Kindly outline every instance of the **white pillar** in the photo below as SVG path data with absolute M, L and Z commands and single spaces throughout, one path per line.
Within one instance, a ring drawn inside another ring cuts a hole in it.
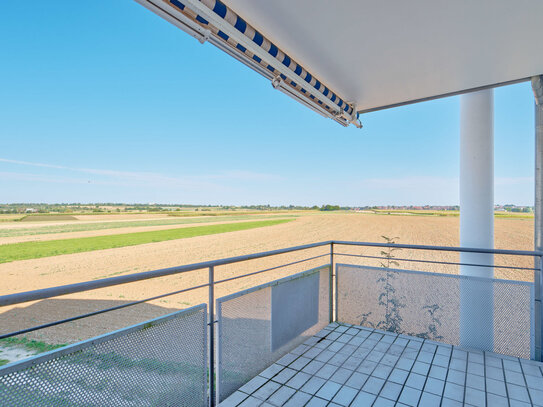
M 493 129 L 493 89 L 461 95 L 460 110 L 461 116 L 460 134 L 460 245 L 464 247 L 485 248 L 494 248 L 494 152 Z M 464 279 L 461 284 L 460 341 L 461 346 L 486 350 L 493 350 L 493 286 L 488 281 L 476 279 Z M 474 253 L 462 253 L 460 257 L 462 263 L 493 265 L 493 255 Z M 494 272 L 492 267 L 461 266 L 461 275 L 488 278 L 493 278 Z
M 534 92 L 535 102 L 535 181 L 534 236 L 535 250 L 539 251 L 543 251 L 543 75 L 532 78 L 532 87 Z M 535 282 L 535 302 L 534 306 L 535 322 L 535 339 L 534 354 L 535 360 L 542 360 L 543 346 L 543 312 L 542 308 L 543 280 L 541 274 L 541 269 L 542 265 L 540 260 L 537 256 L 534 263 L 535 267 L 539 271 L 535 273 L 534 284 Z

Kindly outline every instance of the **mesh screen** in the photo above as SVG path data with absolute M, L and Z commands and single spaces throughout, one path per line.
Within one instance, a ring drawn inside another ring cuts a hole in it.
M 455 275 L 348 265 L 337 265 L 338 321 L 405 334 L 467 347 L 480 348 L 481 342 L 489 347 L 482 350 L 488 350 L 517 357 L 532 358 L 533 346 L 533 283 L 493 279 L 486 279 Z M 490 297 L 484 299 L 468 296 L 483 293 Z M 470 321 L 478 321 L 478 324 L 465 324 Z M 494 332 L 493 338 L 484 332 Z
M 174 313 L 44 354 L 0 368 L 0 406 L 206 406 L 207 400 L 206 304 Z
M 219 321 L 218 374 L 218 399 L 222 401 L 240 387 L 294 348 L 327 325 L 330 321 L 330 266 L 327 265 L 278 280 L 229 296 L 217 300 L 217 309 Z M 316 308 L 306 307 L 304 315 L 315 313 L 315 319 L 312 325 L 300 332 L 288 325 L 297 320 L 295 307 L 279 306 L 273 303 L 272 298 L 289 291 L 289 287 L 278 287 L 274 295 L 274 287 L 285 286 L 297 287 L 297 297 L 294 302 L 314 304 Z M 277 349 L 273 344 L 273 338 L 278 336 L 273 330 L 280 329 L 281 345 Z M 310 288 L 315 286 L 316 296 Z

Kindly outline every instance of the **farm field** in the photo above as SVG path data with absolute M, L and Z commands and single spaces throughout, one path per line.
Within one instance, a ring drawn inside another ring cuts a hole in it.
M 54 256 L 129 246 L 172 240 L 215 234 L 275 225 L 290 221 L 287 219 L 279 220 L 255 221 L 251 222 L 229 223 L 207 226 L 201 226 L 155 231 L 140 232 L 102 236 L 32 242 L 5 244 L 1 246 L 0 257 L 0 263 Z
M 38 241 L 108 235 L 144 231 L 164 230 L 179 227 L 185 227 L 200 224 L 214 225 L 215 224 L 272 219 L 285 219 L 292 218 L 298 215 L 284 214 L 286 215 L 237 215 L 210 217 L 175 217 L 162 215 L 150 219 L 145 215 L 140 215 L 139 219 L 129 215 L 118 215 L 112 219 L 114 215 L 110 215 L 110 219 L 102 219 L 105 217 L 79 216 L 76 222 L 37 222 L 30 224 L 13 222 L 0 224 L 0 245 L 14 243 L 30 241 Z
M 0 264 L 0 294 L 6 294 L 198 262 L 270 250 L 331 239 L 383 242 L 382 236 L 395 237 L 401 243 L 458 246 L 459 217 L 437 216 L 389 216 L 364 213 L 314 213 L 298 217 L 289 222 L 266 227 L 124 247 L 12 262 Z M 5 308 L 0 315 L 0 325 L 5 332 L 133 301 L 189 287 L 207 282 L 207 270 L 203 270 L 76 294 Z M 28 334 L 28 338 L 54 344 L 71 342 L 86 338 L 206 301 L 208 288 L 202 288 L 121 310 Z M 495 220 L 495 244 L 497 248 L 527 250 L 533 249 L 533 219 L 499 219 Z M 328 248 L 318 248 L 299 253 L 292 253 L 216 268 L 216 279 L 227 278 L 288 263 L 328 252 Z M 318 259 L 218 285 L 216 291 L 217 297 L 327 263 L 328 257 Z M 457 254 L 403 251 L 396 256 L 409 259 L 433 259 L 458 261 Z M 458 267 L 404 262 L 402 266 L 417 270 L 457 273 Z M 500 269 L 496 269 L 496 277 L 524 280 L 532 280 L 531 272 Z M 532 267 L 532 259 L 496 258 L 496 264 L 528 267 Z M 369 255 L 379 255 L 379 249 L 361 248 L 336 248 L 337 251 Z M 348 258 L 337 255 L 335 262 L 346 262 Z M 378 266 L 380 262 L 367 260 L 365 264 Z

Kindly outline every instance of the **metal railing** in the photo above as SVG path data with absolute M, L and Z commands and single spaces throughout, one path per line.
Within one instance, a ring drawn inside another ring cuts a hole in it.
M 214 304 L 216 285 L 302 263 L 327 257 L 333 271 L 338 258 L 357 258 L 367 260 L 380 261 L 386 259 L 382 252 L 377 254 L 348 252 L 346 248 L 357 249 L 401 249 L 418 252 L 425 251 L 455 253 L 475 253 L 499 256 L 514 256 L 528 258 L 532 257 L 540 260 L 537 264 L 543 265 L 543 252 L 533 251 L 507 250 L 401 244 L 343 241 L 332 240 L 281 249 L 191 264 L 187 265 L 120 276 L 0 296 L 0 307 L 19 304 L 118 285 L 186 273 L 197 270 L 208 269 L 208 281 L 202 284 L 91 312 L 6 333 L 0 333 L 0 339 L 7 338 L 113 311 L 158 299 L 208 287 L 208 352 L 209 402 L 211 406 L 215 405 L 215 353 L 216 325 Z M 542 289 L 541 268 L 518 266 L 507 264 L 499 265 L 457 261 L 447 261 L 431 259 L 410 258 L 403 256 L 394 258 L 394 261 L 433 265 L 470 267 L 489 267 L 506 270 L 515 269 L 533 273 L 534 293 L 533 300 L 535 331 L 535 359 L 541 360 L 542 338 L 542 322 L 541 301 Z M 329 247 L 329 250 L 323 253 L 283 264 L 228 278 L 216 279 L 216 267 L 311 249 Z M 338 294 L 337 273 L 330 273 L 330 282 L 332 305 L 330 309 L 330 321 L 338 319 Z

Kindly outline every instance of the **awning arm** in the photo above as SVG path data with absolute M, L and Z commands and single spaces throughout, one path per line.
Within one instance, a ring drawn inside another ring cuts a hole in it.
M 351 123 L 357 127 L 361 127 L 356 109 L 352 104 L 346 102 L 251 26 L 219 0 L 135 0 L 150 10 L 164 18 L 203 43 L 207 40 L 272 81 L 280 80 L 273 87 L 292 97 L 323 116 L 328 117 L 345 126 Z

